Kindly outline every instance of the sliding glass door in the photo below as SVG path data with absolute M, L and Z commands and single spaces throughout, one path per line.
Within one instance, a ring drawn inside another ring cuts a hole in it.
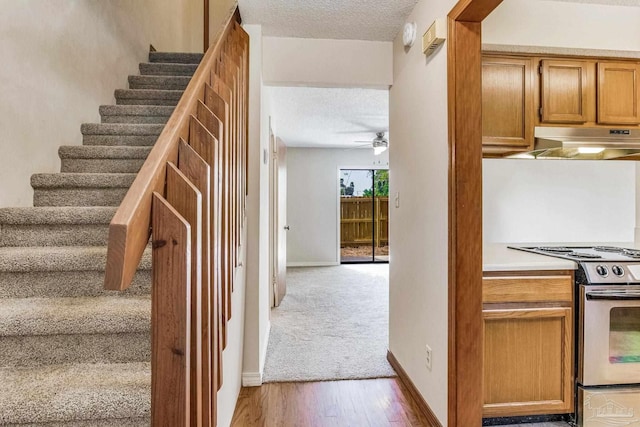
M 388 242 L 388 212 L 389 206 L 388 199 L 389 181 L 388 170 L 358 169 L 340 170 L 340 246 L 342 263 L 361 263 L 388 262 L 389 249 Z

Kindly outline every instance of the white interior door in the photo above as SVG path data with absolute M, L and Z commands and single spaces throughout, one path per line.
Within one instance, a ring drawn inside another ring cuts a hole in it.
M 282 141 L 271 134 L 270 140 L 272 153 L 271 184 L 270 200 L 271 212 L 271 269 L 271 275 L 273 302 L 273 306 L 279 306 L 286 293 L 286 248 L 287 238 L 286 233 L 288 229 L 286 213 L 287 205 L 287 180 L 286 157 L 286 147 Z

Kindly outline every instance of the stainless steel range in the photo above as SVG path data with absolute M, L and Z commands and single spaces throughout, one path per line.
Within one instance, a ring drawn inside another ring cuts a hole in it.
M 640 427 L 640 250 L 607 246 L 573 246 L 565 247 L 553 246 L 549 247 L 515 247 L 511 248 L 575 261 L 578 265 L 575 276 L 576 284 L 576 417 L 577 425 L 583 427 Z

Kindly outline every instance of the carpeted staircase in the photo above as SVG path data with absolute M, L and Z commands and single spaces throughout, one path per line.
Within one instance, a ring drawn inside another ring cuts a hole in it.
M 150 309 L 151 255 L 149 249 L 145 254 L 131 288 L 122 294 L 103 290 L 108 224 L 191 78 L 202 55 L 152 52 L 148 63 L 140 64 L 141 76 L 129 76 L 129 89 L 115 91 L 117 105 L 100 106 L 101 124 L 82 124 L 83 145 L 60 147 L 61 173 L 33 175 L 31 181 L 34 192 L 34 208 L 0 208 L 0 425 L 71 426 L 148 426 L 150 422 Z

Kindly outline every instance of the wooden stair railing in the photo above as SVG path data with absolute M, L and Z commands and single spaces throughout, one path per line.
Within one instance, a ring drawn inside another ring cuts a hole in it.
M 222 385 L 222 352 L 226 345 L 226 325 L 231 317 L 234 270 L 239 265 L 242 230 L 244 226 L 247 186 L 249 52 L 249 37 L 240 25 L 240 17 L 237 8 L 218 38 L 207 51 L 174 111 L 110 224 L 105 289 L 125 291 L 130 285 L 151 236 L 152 244 L 152 364 L 151 417 L 153 426 L 214 427 L 217 419 L 217 393 Z

